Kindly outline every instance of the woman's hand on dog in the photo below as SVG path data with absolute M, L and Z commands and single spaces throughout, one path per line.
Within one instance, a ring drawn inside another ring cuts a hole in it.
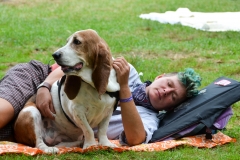
M 53 120 L 55 119 L 54 114 L 56 113 L 53 106 L 52 97 L 49 91 L 46 87 L 42 87 L 38 89 L 36 97 L 36 105 L 40 112 L 42 116 L 46 117 L 47 118 L 53 119 Z
M 115 69 L 117 76 L 117 80 L 121 88 L 124 87 L 128 87 L 128 80 L 130 71 L 130 67 L 124 57 L 118 57 L 120 58 L 116 58 L 113 62 L 113 68 Z

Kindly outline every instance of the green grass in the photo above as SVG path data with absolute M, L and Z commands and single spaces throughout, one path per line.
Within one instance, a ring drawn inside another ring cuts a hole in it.
M 239 11 L 240 3 L 236 0 L 228 0 L 214 1 L 204 0 L 200 1 L 196 0 L 171 0 L 173 1 L 159 0 L 146 1 L 142 0 L 103 0 L 99 1 L 95 0 L 73 0 L 69 1 L 53 0 L 4 0 L 0 0 L 0 77 L 3 77 L 5 73 L 9 68 L 18 63 L 25 62 L 35 59 L 47 63 L 52 59 L 51 54 L 57 49 L 65 44 L 67 38 L 75 31 L 90 28 L 96 30 L 100 36 L 104 38 L 109 45 L 114 57 L 123 56 L 136 67 L 139 72 L 143 72 L 142 80 L 153 80 L 158 74 L 176 71 L 189 67 L 193 68 L 200 73 L 203 79 L 202 87 L 207 85 L 220 76 L 226 76 L 240 81 L 240 63 L 239 59 L 240 47 L 239 42 L 240 32 L 206 32 L 178 25 L 162 24 L 147 20 L 140 19 L 139 15 L 143 13 L 173 11 L 180 7 L 188 7 L 191 11 L 210 12 Z M 238 159 L 240 147 L 239 141 L 240 129 L 239 130 L 240 123 L 239 119 L 240 115 L 240 103 L 236 103 L 233 107 L 235 114 L 228 124 L 226 134 L 237 139 L 237 143 L 229 144 L 211 149 L 200 149 L 189 147 L 180 147 L 169 151 L 161 152 L 131 152 L 117 153 L 110 151 L 101 151 L 84 154 L 73 154 L 31 157 L 20 155 L 10 155 L 0 156 L 0 159 L 34 159 L 32 158 L 42 159 L 139 159 Z

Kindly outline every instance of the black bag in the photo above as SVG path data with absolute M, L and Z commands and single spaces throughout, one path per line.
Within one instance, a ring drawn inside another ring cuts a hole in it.
M 172 111 L 164 113 L 159 114 L 160 121 L 158 129 L 153 134 L 152 138 L 150 142 L 162 141 L 163 140 L 170 137 L 176 138 L 180 138 L 186 136 L 190 136 L 202 133 L 208 133 L 206 138 L 211 138 L 211 134 L 212 130 L 217 129 L 213 125 L 217 118 L 227 110 L 234 103 L 240 100 L 240 82 L 224 77 L 220 77 L 212 83 L 206 87 L 201 90 L 197 96 L 186 101 L 177 107 Z M 195 127 L 191 132 L 181 135 L 178 133 L 189 128 L 190 127 Z

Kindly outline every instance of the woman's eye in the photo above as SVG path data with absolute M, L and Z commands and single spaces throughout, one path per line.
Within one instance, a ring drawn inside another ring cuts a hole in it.
M 77 45 L 81 44 L 81 43 L 78 39 L 74 39 L 73 42 L 73 43 Z
M 171 86 L 170 82 L 168 80 L 168 86 Z

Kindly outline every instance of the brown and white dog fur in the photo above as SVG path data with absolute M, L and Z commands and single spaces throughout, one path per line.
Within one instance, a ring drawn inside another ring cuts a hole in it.
M 93 145 L 97 145 L 92 128 L 98 127 L 98 145 L 113 147 L 116 147 L 108 139 L 106 134 L 110 118 L 112 114 L 116 101 L 116 97 L 111 97 L 105 93 L 106 91 L 111 92 L 119 91 L 119 85 L 116 78 L 116 73 L 112 66 L 113 60 L 108 45 L 94 30 L 89 29 L 87 30 L 78 31 L 69 37 L 66 45 L 56 51 L 53 55 L 54 59 L 61 67 L 66 76 L 66 80 L 62 85 L 60 92 L 60 101 L 58 94 L 58 85 L 56 81 L 52 86 L 51 93 L 53 102 L 56 113 L 55 116 L 55 120 L 52 120 L 42 117 L 39 111 L 36 107 L 34 97 L 27 102 L 25 106 L 19 114 L 14 127 L 16 141 L 33 147 L 37 147 L 47 153 L 55 153 L 59 151 L 58 147 L 64 146 L 67 147 L 80 146 L 84 140 L 83 149 Z M 64 111 L 73 123 L 69 121 L 63 112 Z

